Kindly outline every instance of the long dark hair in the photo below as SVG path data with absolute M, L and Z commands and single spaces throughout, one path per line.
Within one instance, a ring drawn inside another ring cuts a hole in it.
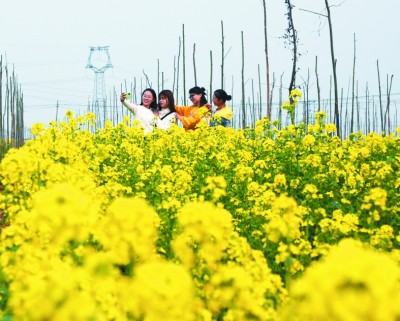
M 176 111 L 175 108 L 174 96 L 172 91 L 165 89 L 167 90 L 162 90 L 158 95 L 159 99 L 163 96 L 167 98 L 168 102 L 168 107 L 171 112 L 175 112 Z M 161 107 L 158 103 L 158 108 L 160 111 Z
M 145 92 L 148 91 L 151 93 L 154 99 L 150 106 L 150 109 L 153 110 L 157 110 L 157 95 L 155 91 L 151 88 L 147 88 L 143 90 L 141 97 L 141 101 L 140 105 L 143 105 L 143 101 L 142 98 Z
M 200 101 L 200 106 L 206 105 L 208 101 L 207 100 L 205 96 L 206 96 L 205 88 L 204 87 L 200 87 L 196 86 L 189 90 L 189 94 L 200 94 L 202 95 Z
M 232 99 L 232 96 L 227 94 L 223 89 L 217 89 L 219 90 L 215 90 L 214 93 L 215 97 L 219 100 L 222 100 L 224 104 L 227 100 L 228 101 Z

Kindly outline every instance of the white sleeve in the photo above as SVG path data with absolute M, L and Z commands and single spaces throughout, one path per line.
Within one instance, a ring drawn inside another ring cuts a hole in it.
M 131 103 L 126 100 L 121 103 L 126 107 L 132 112 L 136 115 L 137 115 L 138 109 L 138 107 L 139 105 Z

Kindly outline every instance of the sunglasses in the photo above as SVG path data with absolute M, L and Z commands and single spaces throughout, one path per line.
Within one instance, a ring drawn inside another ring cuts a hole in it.
M 189 98 L 191 98 L 196 95 L 200 95 L 198 94 L 193 94 L 193 93 L 189 95 Z

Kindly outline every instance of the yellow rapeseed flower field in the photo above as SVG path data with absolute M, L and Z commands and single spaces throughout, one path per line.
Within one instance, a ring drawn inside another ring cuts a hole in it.
M 400 320 L 400 148 L 399 130 L 388 136 L 354 134 L 342 141 L 334 135 L 336 125 L 324 123 L 325 113 L 317 113 L 314 125 L 291 125 L 280 130 L 266 118 L 258 121 L 254 129 L 236 130 L 231 128 L 199 126 L 196 130 L 187 132 L 174 124 L 169 131 L 158 130 L 145 135 L 140 125 L 127 117 L 115 127 L 109 121 L 104 128 L 94 129 L 94 114 L 75 117 L 70 111 L 64 121 L 34 125 L 31 132 L 36 136 L 19 149 L 11 149 L 0 162 L 0 208 L 1 218 L 0 241 L 0 320 L 30 321 L 57 320 L 211 321 L 256 320 L 341 320 Z

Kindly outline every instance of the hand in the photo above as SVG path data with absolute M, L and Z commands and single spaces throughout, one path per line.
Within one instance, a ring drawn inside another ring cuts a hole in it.
M 175 113 L 175 117 L 180 120 L 181 119 L 181 115 L 177 113 Z
M 125 92 L 121 93 L 120 97 L 120 101 L 123 102 L 126 100 L 125 93 L 123 93 Z
M 159 116 L 159 111 L 157 110 L 153 110 L 153 112 L 154 116 L 158 118 Z
M 210 111 L 208 112 L 212 112 L 212 105 L 208 103 L 204 105 L 206 107 L 208 107 L 206 108 Z

